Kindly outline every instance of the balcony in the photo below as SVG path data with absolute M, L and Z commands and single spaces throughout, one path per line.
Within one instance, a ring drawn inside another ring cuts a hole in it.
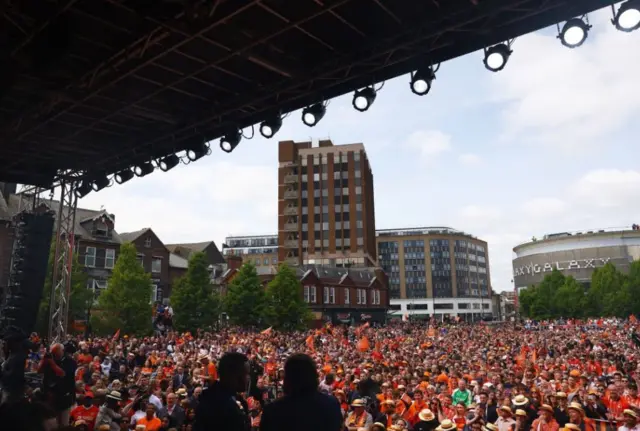
M 297 232 L 299 228 L 299 227 L 298 223 L 285 223 L 284 226 L 284 230 L 287 232 Z
M 297 207 L 286 207 L 284 210 L 284 215 L 298 215 L 299 211 L 299 208 Z
M 298 198 L 298 191 L 285 191 L 284 194 L 284 199 L 293 199 L 297 200 Z
M 284 183 L 287 184 L 294 184 L 298 183 L 298 175 L 294 174 L 289 174 L 284 176 Z
M 284 245 L 287 249 L 288 248 L 298 249 L 299 245 L 299 241 L 297 240 L 286 240 L 284 241 Z

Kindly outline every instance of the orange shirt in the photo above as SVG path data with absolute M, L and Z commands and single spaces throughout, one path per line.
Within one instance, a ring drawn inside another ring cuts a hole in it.
M 146 416 L 137 421 L 136 425 L 142 425 L 146 426 L 145 431 L 157 431 L 161 428 L 162 423 L 160 419 L 154 416 L 151 420 L 147 420 Z

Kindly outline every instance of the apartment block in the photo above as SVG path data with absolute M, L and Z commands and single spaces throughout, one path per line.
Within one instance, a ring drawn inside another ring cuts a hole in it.
M 256 235 L 254 236 L 238 236 L 225 238 L 225 242 L 222 246 L 222 253 L 225 258 L 229 256 L 238 256 L 242 258 L 243 263 L 252 262 L 256 267 L 267 266 L 277 266 L 278 262 L 278 235 Z
M 278 190 L 278 261 L 296 265 L 323 265 L 335 267 L 368 267 L 376 265 L 376 253 L 373 174 L 363 144 L 334 145 L 331 140 L 320 140 L 318 146 L 313 146 L 311 142 L 280 141 L 279 147 Z

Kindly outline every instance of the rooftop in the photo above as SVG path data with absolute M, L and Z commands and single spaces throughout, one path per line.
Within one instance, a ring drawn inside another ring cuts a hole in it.
M 459 230 L 448 227 L 417 227 L 415 228 L 377 229 L 376 231 L 376 236 L 380 237 L 389 236 L 402 236 L 425 235 L 455 235 L 468 237 L 474 239 L 478 239 L 477 237 Z

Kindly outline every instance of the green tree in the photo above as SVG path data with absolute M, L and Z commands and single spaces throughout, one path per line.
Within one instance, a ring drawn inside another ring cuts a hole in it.
M 120 246 L 120 251 L 106 289 L 99 297 L 96 309 L 92 314 L 92 327 L 97 333 L 108 334 L 113 333 L 119 329 L 126 333 L 141 334 L 150 332 L 152 321 L 152 307 L 151 300 L 152 284 L 150 274 L 146 273 L 137 259 L 136 248 L 132 243 L 125 243 Z
M 228 285 L 227 292 L 224 298 L 224 307 L 231 323 L 242 326 L 263 326 L 266 322 L 265 315 L 267 308 L 267 302 L 265 292 L 257 273 L 255 266 L 251 263 L 246 263 L 240 269 L 236 275 Z
M 69 323 L 76 319 L 81 320 L 86 319 L 87 313 L 94 298 L 91 290 L 87 288 L 87 276 L 83 265 L 80 264 L 77 253 L 75 253 L 73 257 L 71 280 L 71 287 L 69 305 Z M 50 307 L 51 294 L 53 279 L 53 272 L 55 253 L 56 240 L 54 236 L 52 240 L 50 251 L 46 277 L 43 289 L 42 299 L 41 299 L 36 327 L 37 332 L 41 334 L 47 334 L 49 329 Z
M 312 316 L 311 311 L 302 296 L 300 282 L 295 273 L 287 264 L 281 264 L 275 277 L 268 285 L 266 292 L 268 305 L 266 314 L 268 324 L 277 329 L 286 330 L 305 329 Z
M 586 302 L 584 288 L 576 279 L 571 276 L 565 277 L 564 284 L 558 288 L 554 295 L 553 301 L 555 305 L 556 313 L 559 317 L 576 318 L 583 317 L 585 300 Z
M 533 318 L 532 313 L 532 306 L 535 301 L 537 293 L 537 286 L 529 286 L 529 287 L 520 291 L 518 295 L 518 302 L 520 315 L 524 317 Z
M 623 274 L 610 262 L 604 266 L 593 271 L 592 276 L 591 286 L 587 294 L 585 311 L 588 316 L 618 316 L 622 317 L 627 311 L 627 307 L 623 301 L 627 300 L 625 292 L 623 290 L 628 278 Z
M 640 259 L 631 263 L 630 266 L 625 287 L 626 293 L 629 297 L 629 308 L 631 313 L 640 313 Z
M 561 315 L 554 301 L 555 294 L 565 282 L 565 277 L 559 270 L 555 269 L 550 273 L 546 275 L 541 283 L 537 286 L 535 298 L 531 306 L 531 317 L 537 319 L 547 319 Z
M 220 298 L 218 292 L 212 289 L 211 280 L 207 259 L 203 252 L 193 254 L 190 258 L 187 273 L 178 280 L 171 293 L 171 305 L 174 311 L 173 323 L 178 330 L 195 332 L 198 328 L 207 328 L 217 323 L 221 310 Z

